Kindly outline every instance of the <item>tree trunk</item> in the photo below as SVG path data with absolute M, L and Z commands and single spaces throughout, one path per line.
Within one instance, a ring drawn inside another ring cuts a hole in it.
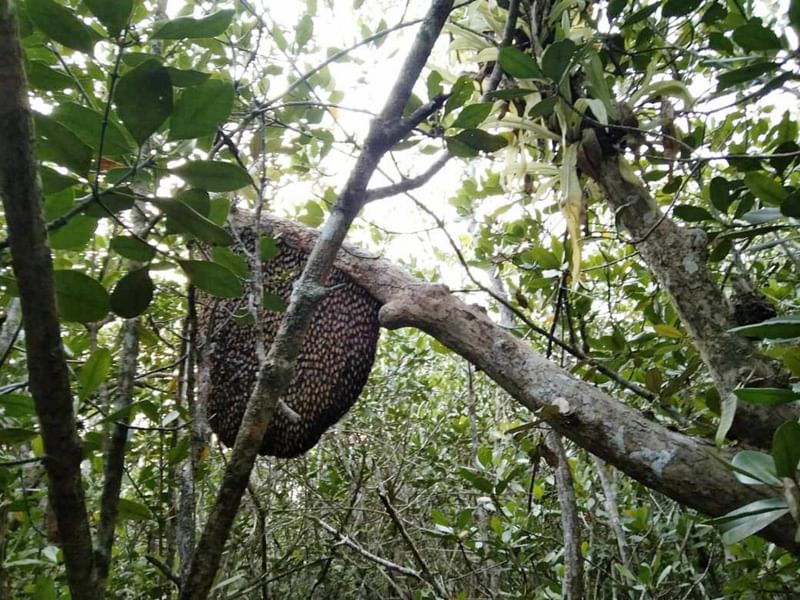
M 624 159 L 605 142 L 601 142 L 594 129 L 584 129 L 579 166 L 599 184 L 609 205 L 631 235 L 635 246 L 651 271 L 668 294 L 723 399 L 739 386 L 779 386 L 786 382 L 777 366 L 754 355 L 753 347 L 747 339 L 727 331 L 734 326 L 728 304 L 707 266 L 708 242 L 705 232 L 699 229 L 686 229 L 678 226 L 656 206 L 648 191 L 640 184 L 631 182 L 622 175 L 619 161 Z M 738 405 L 735 419 L 729 433 L 732 437 L 763 448 L 771 447 L 773 431 L 782 423 L 798 416 L 796 408 L 788 405 L 777 407 L 759 407 L 742 402 Z

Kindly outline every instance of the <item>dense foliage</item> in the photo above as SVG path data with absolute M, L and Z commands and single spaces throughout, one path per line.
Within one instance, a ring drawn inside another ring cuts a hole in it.
M 388 182 L 420 174 L 444 148 L 454 157 L 430 183 L 401 200 L 375 200 L 358 223 L 354 236 L 374 251 L 403 257 L 410 271 L 427 281 L 445 280 L 566 369 L 671 428 L 726 447 L 737 400 L 767 407 L 794 402 L 800 373 L 797 222 L 800 204 L 797 96 L 800 4 L 711 0 L 511 2 L 459 2 L 405 114 L 447 93 L 441 107 L 410 133 L 382 165 Z M 180 517 L 188 479 L 194 482 L 197 525 L 207 518 L 229 453 L 213 440 L 197 440 L 195 401 L 204 383 L 196 377 L 188 283 L 219 297 L 241 297 L 252 278 L 222 226 L 231 208 L 278 212 L 315 227 L 323 221 L 363 141 L 364 125 L 385 91 L 370 84 L 396 53 L 403 53 L 420 6 L 315 0 L 285 11 L 254 1 L 154 2 L 147 0 L 27 0 L 16 4 L 31 101 L 58 305 L 84 455 L 82 473 L 91 524 L 98 525 L 106 470 L 103 457 L 115 426 L 127 431 L 125 466 L 107 593 L 122 598 L 171 597 L 183 572 Z M 561 597 L 565 566 L 556 471 L 559 459 L 538 416 L 514 402 L 483 373 L 431 337 L 407 330 L 383 333 L 371 380 L 354 410 L 302 459 L 258 461 L 215 585 L 215 597 Z M 586 597 L 740 598 L 800 594 L 800 572 L 792 554 L 751 534 L 787 513 L 800 517 L 797 485 L 800 427 L 791 420 L 777 430 L 772 446 L 741 451 L 733 461 L 742 480 L 771 489 L 766 503 L 715 524 L 617 472 L 573 444 L 564 442 L 575 493 Z M 765 388 L 744 378 L 733 396 L 722 393 L 664 287 L 636 250 L 637 246 L 580 153 L 582 130 L 610 125 L 625 180 L 644 182 L 658 205 L 679 227 L 701 229 L 708 238 L 708 270 L 748 324 L 783 315 L 741 332 L 759 340 L 759 356 L 780 365 L 784 379 Z M 57 598 L 68 594 L 60 544 L 42 466 L 43 444 L 31 396 L 8 243 L 0 249 L 0 508 L 0 598 Z M 132 398 L 120 403 L 126 321 L 136 318 L 139 344 Z M 519 8 L 510 39 L 502 43 L 510 8 Z M 496 91 L 486 86 L 498 61 L 504 78 Z M 351 17 L 339 35 L 335 26 L 344 13 Z

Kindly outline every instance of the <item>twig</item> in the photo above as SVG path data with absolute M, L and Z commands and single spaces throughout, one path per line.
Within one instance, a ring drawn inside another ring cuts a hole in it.
M 148 554 L 144 556 L 146 560 L 153 565 L 170 581 L 180 588 L 180 579 L 174 574 L 172 572 L 167 565 L 160 560 L 154 556 Z
M 350 538 L 341 534 L 334 528 L 319 518 L 313 517 L 309 517 L 319 524 L 322 528 L 337 539 L 339 543 L 348 547 L 354 550 L 369 560 L 376 563 L 387 569 L 416 579 L 424 583 L 428 583 L 421 573 L 415 570 L 399 565 L 372 553 L 367 550 Z
M 378 486 L 377 493 L 389 516 L 397 528 L 401 536 L 409 548 L 427 583 L 443 598 L 449 598 L 450 596 L 444 588 L 439 580 L 432 572 L 411 538 L 406 529 L 404 524 L 393 507 L 379 481 Z

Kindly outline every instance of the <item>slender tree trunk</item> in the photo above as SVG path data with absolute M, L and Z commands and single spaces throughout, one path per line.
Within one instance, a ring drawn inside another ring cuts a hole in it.
M 48 477 L 48 494 L 55 512 L 67 571 L 67 577 L 73 598 L 89 599 L 101 597 L 94 568 L 91 537 L 81 478 L 82 447 L 77 432 L 71 392 L 55 302 L 52 261 L 47 241 L 42 208 L 42 195 L 38 179 L 34 152 L 32 119 L 27 97 L 23 58 L 11 1 L 0 0 L 0 145 L 0 188 L 9 236 L 13 267 L 19 290 L 22 308 L 30 387 L 40 425 L 46 456 L 44 462 Z
M 584 591 L 584 579 L 583 558 L 580 546 L 580 525 L 572 475 L 570 470 L 569 463 L 560 435 L 548 427 L 545 437 L 545 443 L 554 459 L 553 467 L 555 472 L 556 486 L 560 509 L 560 515 L 564 547 L 564 558 L 565 572 L 562 584 L 562 597 L 566 600 L 582 600 Z

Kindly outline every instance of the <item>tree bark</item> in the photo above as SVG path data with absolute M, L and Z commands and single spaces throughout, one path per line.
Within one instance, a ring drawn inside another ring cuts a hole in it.
M 583 558 L 580 546 L 580 525 L 572 475 L 570 469 L 569 462 L 560 435 L 549 428 L 545 434 L 545 444 L 552 455 L 555 463 L 551 465 L 554 470 L 557 491 L 560 509 L 560 515 L 564 545 L 564 561 L 565 571 L 562 586 L 562 597 L 566 600 L 581 600 L 584 596 L 584 580 Z
M 267 356 L 260 368 L 236 438 L 230 460 L 221 481 L 217 497 L 202 534 L 193 554 L 188 579 L 181 591 L 181 600 L 206 598 L 218 568 L 227 538 L 248 482 L 255 459 L 275 407 L 292 380 L 295 364 L 313 313 L 325 292 L 323 284 L 350 226 L 366 200 L 367 186 L 381 159 L 390 148 L 439 107 L 445 99 L 439 98 L 420 108 L 407 118 L 402 116 L 416 82 L 437 40 L 452 7 L 452 0 L 434 0 L 419 29 L 402 68 L 379 115 L 372 121 L 361 152 L 310 254 L 302 274 L 295 283 L 287 311 Z
M 31 113 L 26 94 L 26 85 L 22 53 L 11 3 L 7 0 L 0 0 L 0 188 L 8 231 L 13 267 L 19 290 L 22 309 L 30 388 L 39 421 L 46 455 L 44 462 L 48 477 L 48 494 L 55 512 L 66 566 L 68 582 L 74 598 L 100 598 L 93 562 L 91 537 L 80 472 L 82 449 L 77 430 L 55 299 L 52 261 L 47 241 L 33 140 Z
M 779 386 L 784 382 L 780 370 L 771 363 L 755 356 L 752 345 L 746 338 L 727 332 L 734 326 L 729 305 L 707 266 L 708 250 L 706 233 L 699 229 L 687 229 L 680 227 L 660 210 L 645 187 L 624 177 L 620 168 L 621 156 L 598 137 L 603 137 L 592 129 L 584 129 L 578 165 L 598 183 L 609 205 L 633 238 L 633 242 L 650 270 L 668 294 L 713 380 L 721 398 L 725 399 L 734 389 L 742 385 Z M 773 431 L 788 419 L 797 419 L 798 413 L 794 406 L 761 407 L 742 402 L 737 405 L 736 416 L 729 432 L 732 437 L 761 448 L 771 448 Z
M 740 483 L 723 461 L 731 460 L 732 454 L 700 440 L 671 430 L 647 419 L 639 412 L 545 359 L 524 342 L 490 320 L 483 308 L 462 302 L 444 286 L 419 281 L 400 268 L 351 246 L 338 253 L 336 265 L 383 303 L 380 315 L 382 325 L 388 328 L 413 327 L 423 330 L 481 369 L 516 400 L 550 423 L 556 431 L 648 487 L 662 493 L 683 505 L 711 516 L 719 516 L 750 502 L 770 496 L 769 491 Z M 320 233 L 269 214 L 261 220 L 287 244 L 309 251 Z M 761 532 L 764 537 L 794 552 L 800 551 L 800 544 L 794 541 L 791 520 L 787 518 L 773 524 Z

